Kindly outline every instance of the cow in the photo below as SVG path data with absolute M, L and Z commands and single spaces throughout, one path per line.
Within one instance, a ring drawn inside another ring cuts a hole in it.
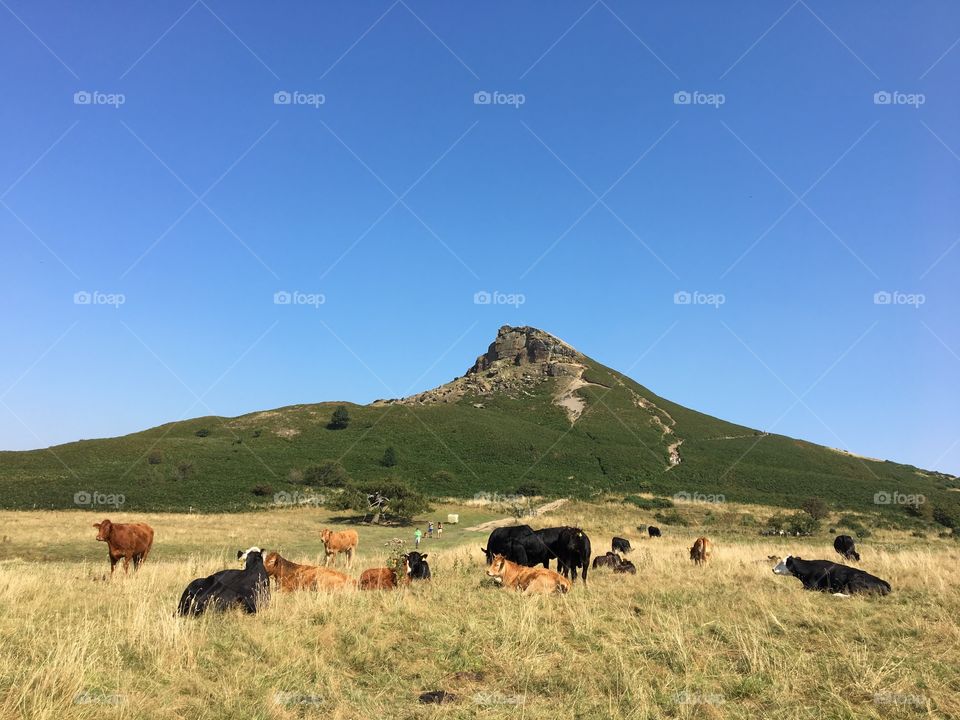
M 237 559 L 246 562 L 243 570 L 230 569 L 217 572 L 210 576 L 192 581 L 181 596 L 178 606 L 178 615 L 199 615 L 208 610 L 220 611 L 238 606 L 248 613 L 256 613 L 269 602 L 270 582 L 263 560 L 263 550 L 255 546 L 245 551 L 237 551 Z
M 662 537 L 661 531 L 658 527 L 652 526 L 648 526 L 647 530 L 650 538 L 657 538 Z
M 337 555 L 343 553 L 347 554 L 347 559 L 348 567 L 352 567 L 353 557 L 358 544 L 358 533 L 353 530 L 349 530 L 334 532 L 325 527 L 321 533 L 321 539 L 325 548 L 326 560 L 325 565 L 329 565 L 332 560 L 335 564 Z
M 834 548 L 839 555 L 847 560 L 860 561 L 860 554 L 856 551 L 854 539 L 847 535 L 838 535 L 834 541 Z
M 485 553 L 486 565 L 490 565 L 494 556 L 499 553 L 511 561 L 524 565 L 536 565 L 544 562 L 544 567 L 548 567 L 551 556 L 543 557 L 546 550 L 529 525 L 517 525 L 494 529 L 489 536 L 486 547 L 480 549 Z M 531 561 L 527 552 L 528 547 L 536 559 Z
M 804 589 L 846 595 L 858 593 L 874 593 L 885 596 L 893 590 L 889 583 L 860 569 L 824 560 L 806 561 L 799 557 L 789 556 L 772 569 L 776 575 L 791 575 L 801 580 Z
M 152 546 L 154 535 L 154 529 L 145 523 L 131 523 L 127 524 L 113 523 L 107 518 L 101 522 L 92 524 L 98 531 L 96 540 L 107 542 L 112 575 L 116 565 L 122 557 L 124 573 L 127 573 L 132 558 L 135 572 L 145 560 Z
M 608 552 L 602 556 L 599 555 L 594 558 L 592 564 L 592 569 L 596 569 L 600 567 L 607 567 L 614 568 L 622 562 L 623 562 L 621 556 L 614 552 Z
M 698 537 L 690 550 L 690 559 L 698 566 L 705 564 L 710 558 L 713 552 L 713 543 L 705 537 Z
M 493 557 L 490 567 L 487 570 L 487 575 L 493 578 L 506 589 L 523 592 L 524 594 L 537 593 L 568 593 L 572 582 L 553 570 L 544 568 L 523 566 L 508 560 L 502 555 L 498 554 Z
M 627 574 L 636 574 L 637 572 L 636 566 L 630 560 L 623 559 L 621 562 L 614 566 L 613 569 L 614 573 Z
M 629 540 L 619 537 L 612 537 L 611 547 L 612 551 L 616 552 L 629 553 L 632 549 Z
M 488 539 L 486 547 L 482 548 L 489 566 L 495 554 L 501 554 L 507 559 L 518 564 L 531 567 L 542 564 L 545 569 L 549 569 L 550 561 L 555 559 L 560 570 L 566 576 L 573 572 L 571 579 L 575 579 L 576 568 L 582 568 L 582 577 L 585 583 L 590 562 L 591 548 L 589 538 L 581 529 L 565 526 L 541 529 L 535 531 L 526 524 L 495 529 Z
M 382 590 L 393 589 L 398 586 L 396 571 L 393 568 L 382 567 L 367 569 L 362 572 L 358 582 L 358 587 L 362 590 Z
M 304 590 L 326 590 L 345 589 L 357 584 L 347 575 L 339 571 L 332 569 L 294 563 L 284 558 L 275 552 L 271 552 L 264 559 L 264 566 L 268 574 L 274 581 L 277 587 L 283 591 Z
M 568 526 L 554 527 L 535 531 L 536 535 L 557 560 L 558 568 L 565 578 L 569 574 L 571 581 L 576 582 L 577 568 L 582 568 L 581 578 L 586 583 L 591 554 L 591 544 L 589 538 L 582 529 Z M 543 566 L 548 569 L 548 563 Z
M 418 552 L 410 552 L 403 556 L 406 572 L 406 576 L 409 581 L 422 580 L 429 580 L 431 576 L 431 572 L 427 560 L 427 554 L 421 554 Z

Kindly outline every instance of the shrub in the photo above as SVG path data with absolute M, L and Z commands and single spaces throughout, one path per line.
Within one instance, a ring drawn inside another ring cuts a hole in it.
M 813 520 L 821 520 L 827 517 L 829 509 L 825 501 L 820 498 L 813 497 L 805 500 L 800 504 L 800 509 L 809 515 Z
M 933 519 L 939 524 L 951 529 L 957 529 L 960 525 L 960 508 L 954 505 L 948 505 L 944 504 L 935 506 L 932 513 Z
M 181 480 L 186 480 L 193 474 L 194 466 L 192 462 L 184 460 L 182 460 L 177 463 L 176 469 L 178 478 Z
M 669 509 L 675 507 L 673 502 L 670 498 L 659 497 L 645 498 L 634 495 L 625 496 L 622 502 L 632 504 L 641 509 L 648 510 Z
M 255 495 L 259 497 L 265 496 L 269 496 L 274 494 L 274 490 L 272 486 L 268 484 L 258 484 L 252 488 L 251 492 Z
M 681 526 L 688 526 L 689 522 L 681 515 L 675 511 L 670 511 L 668 512 L 658 512 L 654 514 L 654 517 L 659 523 L 668 525 Z
M 288 472 L 288 481 L 293 484 L 302 484 L 304 481 L 304 473 L 302 470 L 295 468 L 291 468 Z
M 369 481 L 361 483 L 348 483 L 342 492 L 327 500 L 327 507 L 334 510 L 351 510 L 361 513 L 366 517 L 372 517 L 373 522 L 378 522 L 383 518 L 391 518 L 403 520 L 409 520 L 415 515 L 430 509 L 427 498 L 398 479 L 389 479 L 381 481 Z
M 321 464 L 307 468 L 302 472 L 303 483 L 310 486 L 336 488 L 348 486 L 350 480 L 350 476 L 338 460 L 325 460 Z
M 209 436 L 210 432 L 208 429 L 204 428 L 198 430 L 194 433 L 196 437 L 203 438 Z
M 396 465 L 398 460 L 397 453 L 393 446 L 389 446 L 385 450 L 380 462 L 381 465 L 385 467 L 392 467 Z
M 529 481 L 520 484 L 515 490 L 515 494 L 527 497 L 543 496 L 545 492 L 542 486 L 536 482 Z
M 327 427 L 330 429 L 344 429 L 348 426 L 350 419 L 347 408 L 343 405 L 339 405 L 332 413 L 330 422 Z
M 157 449 L 152 449 L 148 455 L 148 463 L 151 465 L 158 465 L 162 463 L 163 459 L 163 455 L 161 450 Z

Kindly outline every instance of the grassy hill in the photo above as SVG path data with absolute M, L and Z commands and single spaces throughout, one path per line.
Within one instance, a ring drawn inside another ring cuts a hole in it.
M 354 479 L 399 478 L 433 496 L 470 497 L 479 492 L 508 494 L 523 490 L 545 495 L 587 497 L 602 492 L 723 495 L 727 500 L 793 507 L 804 498 L 819 496 L 838 508 L 904 513 L 902 506 L 875 505 L 875 493 L 923 494 L 932 504 L 951 505 L 959 495 L 950 489 L 957 478 L 896 463 L 867 460 L 785 436 L 762 433 L 676 405 L 621 374 L 582 355 L 547 334 L 531 328 L 502 328 L 498 340 L 526 343 L 516 356 L 496 343 L 461 380 L 412 399 L 347 406 L 351 419 L 345 430 L 327 427 L 337 403 L 298 405 L 231 418 L 204 417 L 168 424 L 118 438 L 79 441 L 43 450 L 0 453 L 0 508 L 76 508 L 75 493 L 122 494 L 127 511 L 238 511 L 272 502 L 274 492 L 303 492 L 298 471 L 337 458 Z M 582 406 L 576 420 L 557 400 L 565 390 Z M 380 464 L 387 446 L 397 450 L 398 462 L 390 468 Z

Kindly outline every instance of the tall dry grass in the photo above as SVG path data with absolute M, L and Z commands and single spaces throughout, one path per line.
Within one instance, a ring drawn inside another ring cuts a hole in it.
M 886 598 L 840 598 L 802 591 L 799 581 L 773 575 L 767 555 L 793 553 L 828 558 L 828 538 L 786 542 L 719 534 L 716 556 L 706 568 L 694 568 L 686 557 L 690 542 L 703 528 L 670 529 L 660 541 L 645 540 L 636 529 L 636 512 L 572 503 L 552 522 L 579 522 L 602 548 L 614 532 L 632 538 L 636 577 L 592 571 L 588 588 L 578 583 L 567 597 L 522 597 L 488 585 L 478 548 L 484 536 L 454 535 L 455 545 L 427 545 L 435 580 L 400 592 L 274 594 L 269 609 L 256 617 L 232 613 L 184 620 L 173 615 L 180 592 L 190 579 L 227 566 L 224 547 L 248 545 L 259 530 L 292 522 L 291 546 L 299 527 L 288 513 L 191 518 L 190 535 L 158 534 L 178 550 L 161 552 L 136 575 L 101 580 L 107 567 L 105 547 L 91 545 L 102 558 L 43 562 L 0 562 L 0 716 L 61 720 L 77 718 L 550 718 L 831 718 L 960 717 L 960 582 L 953 571 L 960 559 L 956 546 L 941 542 L 864 546 L 864 568 L 892 582 L 894 593 Z M 4 514 L 6 533 L 42 546 L 93 542 L 83 513 Z M 381 546 L 362 540 L 354 572 L 381 563 Z M 418 706 L 419 693 L 438 689 L 457 694 L 458 701 L 442 706 Z M 290 559 L 303 560 L 320 555 L 319 540 L 308 537 Z M 168 526 L 177 525 L 177 516 L 163 517 Z

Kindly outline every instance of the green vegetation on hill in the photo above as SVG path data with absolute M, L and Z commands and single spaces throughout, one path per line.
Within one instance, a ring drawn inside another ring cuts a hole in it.
M 875 504 L 877 492 L 923 495 L 941 518 L 958 518 L 958 493 L 949 490 L 956 478 L 894 463 L 866 460 L 785 436 L 765 434 L 673 404 L 620 374 L 586 358 L 585 385 L 576 391 L 586 406 L 574 424 L 554 401 L 559 380 L 549 377 L 520 391 L 464 396 L 451 403 L 350 405 L 327 403 L 293 406 L 233 418 L 205 417 L 165 425 L 118 438 L 74 442 L 45 450 L 0 453 L 0 508 L 113 508 L 82 503 L 88 493 L 122 496 L 124 511 L 238 511 L 272 503 L 272 492 L 289 496 L 354 481 L 366 488 L 399 481 L 429 496 L 470 497 L 479 492 L 513 494 L 533 487 L 550 496 L 588 497 L 611 492 L 627 495 L 646 492 L 669 497 L 676 493 L 721 495 L 728 500 L 795 508 L 810 498 L 822 498 L 834 509 L 884 511 L 904 517 L 903 504 Z M 670 445 L 679 441 L 680 464 L 670 466 Z

